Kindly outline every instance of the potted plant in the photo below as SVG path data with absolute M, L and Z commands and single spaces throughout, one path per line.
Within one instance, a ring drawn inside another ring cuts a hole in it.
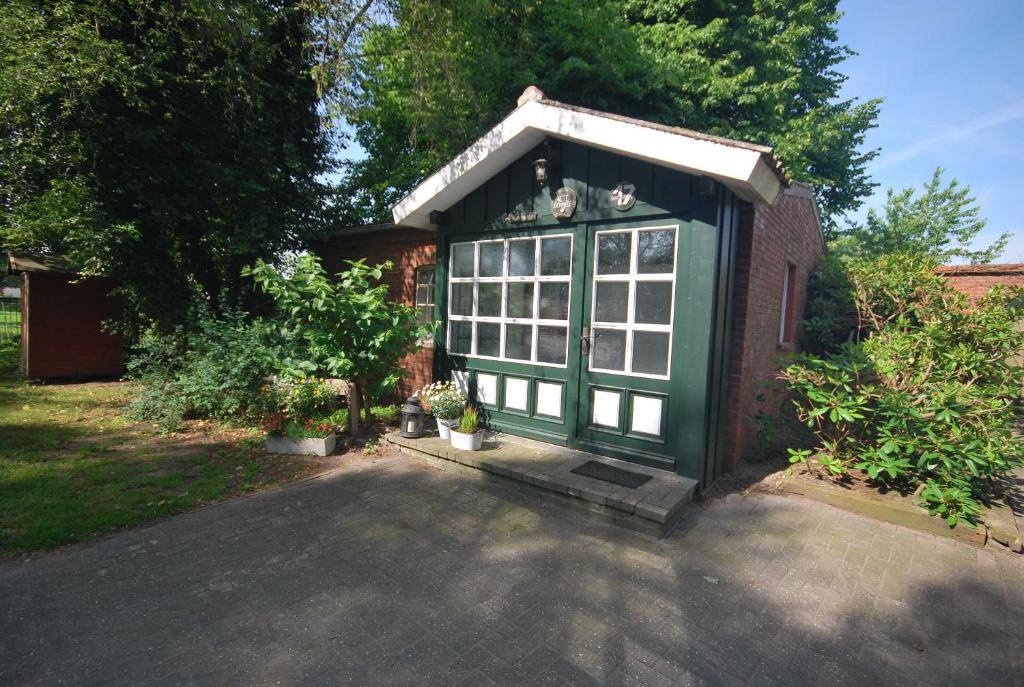
M 262 423 L 266 434 L 266 448 L 269 453 L 327 456 L 334 451 L 337 442 L 336 422 L 339 411 L 331 412 L 339 402 L 339 396 L 336 390 L 323 379 L 308 377 L 283 386 L 281 394 L 286 400 L 285 407 L 268 414 Z
M 452 448 L 475 451 L 481 448 L 483 433 L 478 427 L 479 415 L 478 410 L 472 406 L 467 406 L 457 427 L 453 426 L 450 432 Z
M 458 390 L 449 382 L 437 382 L 421 389 L 419 396 L 428 402 L 431 411 L 437 421 L 437 425 L 440 438 L 449 439 L 451 426 L 457 422 L 465 407 L 466 400 Z
M 333 452 L 336 446 L 337 435 L 334 425 L 327 421 L 319 421 L 311 419 L 303 421 L 289 419 L 284 411 L 272 414 L 263 424 L 267 431 L 266 442 L 267 453 L 326 456 Z

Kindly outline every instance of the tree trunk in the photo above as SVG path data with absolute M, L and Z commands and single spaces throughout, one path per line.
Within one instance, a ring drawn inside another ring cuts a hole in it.
M 349 430 L 349 443 L 354 442 L 358 435 L 359 429 L 360 395 L 360 391 L 358 383 L 354 380 L 349 380 L 348 385 Z
M 361 377 L 359 383 L 363 395 L 362 397 L 364 404 L 364 421 L 367 426 L 372 426 L 373 422 L 372 412 L 371 408 L 369 383 L 366 377 Z

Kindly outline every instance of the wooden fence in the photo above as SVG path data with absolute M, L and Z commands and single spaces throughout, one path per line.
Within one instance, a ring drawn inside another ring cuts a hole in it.
M 0 299 L 0 340 L 5 340 L 19 337 L 21 332 L 21 312 L 20 301 L 17 299 Z

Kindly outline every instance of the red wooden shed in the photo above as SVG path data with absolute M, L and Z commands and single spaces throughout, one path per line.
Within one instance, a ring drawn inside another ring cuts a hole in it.
M 37 379 L 77 379 L 115 377 L 123 373 L 123 336 L 105 331 L 104 321 L 121 319 L 123 308 L 121 297 L 111 294 L 118 283 L 110 277 L 80 277 L 61 257 L 45 254 L 9 253 L 9 271 L 21 277 L 21 368 L 26 377 Z

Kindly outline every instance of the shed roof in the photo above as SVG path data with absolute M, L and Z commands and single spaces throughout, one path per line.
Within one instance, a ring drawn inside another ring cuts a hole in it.
M 954 265 L 940 266 L 936 270 L 939 274 L 952 275 L 984 275 L 988 276 L 1007 275 L 1024 275 L 1024 263 L 1008 263 L 1006 264 L 986 264 L 964 265 Z
M 536 87 L 530 86 L 519 99 L 518 107 L 497 125 L 450 162 L 425 180 L 392 208 L 395 224 L 431 229 L 430 212 L 445 210 L 548 137 L 572 141 L 685 172 L 711 177 L 724 184 L 745 200 L 772 204 L 789 181 L 772 148 L 567 104 L 549 99 Z
M 11 274 L 18 274 L 25 272 L 55 272 L 72 274 L 77 272 L 65 257 L 51 254 L 32 252 L 17 252 L 9 251 L 8 256 L 8 267 Z

